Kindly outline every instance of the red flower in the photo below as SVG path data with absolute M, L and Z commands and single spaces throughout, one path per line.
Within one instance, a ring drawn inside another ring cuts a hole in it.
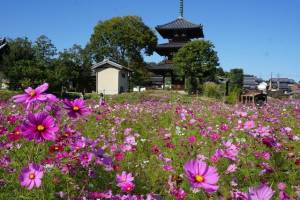
M 64 150 L 63 146 L 59 145 L 51 145 L 49 148 L 49 152 L 51 153 L 58 152 L 62 152 Z
M 295 162 L 296 165 L 299 166 L 300 166 L 300 159 L 297 159 Z
M 124 154 L 121 152 L 119 152 L 115 154 L 115 159 L 118 161 L 120 161 L 124 159 Z

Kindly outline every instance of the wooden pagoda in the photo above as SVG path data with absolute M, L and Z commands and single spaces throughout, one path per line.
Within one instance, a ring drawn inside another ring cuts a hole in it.
M 173 72 L 173 64 L 172 60 L 175 53 L 182 47 L 193 39 L 205 38 L 204 37 L 202 24 L 195 24 L 189 21 L 184 18 L 183 5 L 183 0 L 180 0 L 180 16 L 175 20 L 165 24 L 156 26 L 155 28 L 162 37 L 163 38 L 168 40 L 168 42 L 160 44 L 156 47 L 156 52 L 161 56 L 165 57 L 164 61 L 157 65 L 152 65 L 148 67 L 150 71 L 152 71 L 156 77 L 161 75 L 162 79 L 162 84 L 164 89 L 165 83 L 165 78 L 170 76 L 172 86 L 175 90 L 179 85 L 179 87 L 183 85 L 184 81 L 182 77 L 176 77 Z

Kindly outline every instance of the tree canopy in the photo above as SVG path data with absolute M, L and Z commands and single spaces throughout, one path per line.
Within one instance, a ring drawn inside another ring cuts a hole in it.
M 140 83 L 143 81 L 143 77 L 145 76 L 146 72 L 144 68 L 144 64 L 143 55 L 151 55 L 154 51 L 157 44 L 157 39 L 155 33 L 149 27 L 145 25 L 141 18 L 136 16 L 125 16 L 123 17 L 115 17 L 105 21 L 101 21 L 95 26 L 94 31 L 87 46 L 87 50 L 89 51 L 92 58 L 94 62 L 99 62 L 106 58 L 112 59 L 122 65 L 130 67 L 134 72 L 134 81 Z
M 190 42 L 180 49 L 175 55 L 173 59 L 175 66 L 175 71 L 178 75 L 185 76 L 186 85 L 186 89 L 191 93 L 196 91 L 198 86 L 202 83 L 206 81 L 214 81 L 216 77 L 217 68 L 218 64 L 219 66 L 217 53 L 214 49 L 214 46 L 211 42 L 203 40 L 195 40 Z
M 233 68 L 235 69 L 231 69 L 229 72 L 228 71 L 226 75 L 230 80 L 230 85 L 229 83 L 230 88 L 230 92 L 231 91 L 235 89 L 241 90 L 242 88 L 243 82 L 243 78 L 244 74 L 243 69 L 239 68 Z
M 58 53 L 54 45 L 48 37 L 42 35 L 33 42 L 26 38 L 8 39 L 9 49 L 0 61 L 0 71 L 4 73 L 5 77 L 9 79 L 10 89 L 16 89 L 25 88 L 29 86 L 33 86 L 38 85 L 44 82 L 49 82 L 51 85 L 51 90 L 60 91 L 62 87 L 69 87 L 70 83 L 76 83 L 73 88 L 78 91 L 78 90 L 82 91 L 91 88 L 91 84 L 94 85 L 92 81 L 89 82 L 91 75 L 91 63 L 88 52 L 79 45 L 75 45 L 71 48 Z

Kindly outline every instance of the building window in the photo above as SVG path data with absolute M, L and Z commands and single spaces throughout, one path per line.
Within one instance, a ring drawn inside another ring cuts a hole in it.
M 121 73 L 122 78 L 125 78 L 126 76 L 124 72 Z

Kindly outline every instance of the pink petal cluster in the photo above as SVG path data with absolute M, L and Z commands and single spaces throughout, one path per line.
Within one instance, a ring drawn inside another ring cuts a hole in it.
M 127 192 L 127 193 L 131 192 L 134 188 L 135 186 L 133 182 L 134 178 L 131 173 L 126 173 L 124 170 L 121 174 L 117 174 L 116 176 L 117 186 L 120 187 L 123 192 Z
M 219 179 L 218 173 L 216 169 L 216 168 L 213 167 L 206 164 L 205 162 L 197 160 L 189 160 L 191 161 L 187 161 L 184 165 L 184 171 L 187 178 L 192 188 L 197 189 L 197 188 L 201 188 L 205 190 L 205 191 L 209 193 L 213 193 L 217 191 L 218 187 L 217 183 Z
M 27 109 L 33 102 L 41 101 L 39 102 L 45 101 L 49 98 L 48 97 L 46 94 L 42 94 L 48 89 L 48 83 L 45 83 L 41 85 L 34 89 L 30 87 L 29 87 L 26 89 L 24 94 L 16 95 L 11 99 L 13 99 L 15 103 L 22 103 L 26 105 L 27 105 Z
M 42 166 L 35 164 L 29 164 L 29 166 L 22 169 L 21 173 L 19 177 L 19 180 L 22 186 L 25 187 L 30 190 L 34 188 L 35 187 L 39 188 L 41 185 L 41 180 L 44 174 Z
M 91 113 L 91 111 L 85 104 L 84 100 L 82 99 L 76 99 L 72 101 L 71 100 L 65 99 L 64 102 L 64 108 L 69 111 L 68 112 L 69 117 L 73 118 L 77 118 L 81 116 L 85 116 Z
M 261 185 L 257 187 L 253 187 L 249 188 L 249 200 L 267 200 L 271 199 L 274 193 L 274 191 L 268 186 L 264 184 L 261 184 Z
M 33 113 L 28 114 L 27 120 L 24 122 L 21 128 L 22 132 L 22 135 L 29 140 L 34 140 L 38 142 L 41 142 L 47 140 L 51 141 L 55 141 L 56 137 L 56 132 L 58 131 L 58 127 L 56 126 L 54 118 L 44 112 L 40 112 L 42 113 L 31 114 Z

